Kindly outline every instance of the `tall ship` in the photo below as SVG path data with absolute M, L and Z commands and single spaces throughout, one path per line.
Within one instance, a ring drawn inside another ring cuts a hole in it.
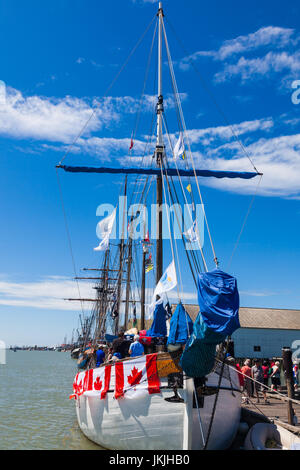
M 143 346 L 145 354 L 135 357 L 117 357 L 107 360 L 98 368 L 93 360 L 82 364 L 74 380 L 72 398 L 74 398 L 78 423 L 85 436 L 103 448 L 121 450 L 213 450 L 229 448 L 236 434 L 240 420 L 241 406 L 241 389 L 229 338 L 239 326 L 239 295 L 235 278 L 221 270 L 210 231 L 201 193 L 201 178 L 232 178 L 251 179 L 259 175 L 258 171 L 223 171 L 196 167 L 177 84 L 166 31 L 164 9 L 160 1 L 157 14 L 146 30 L 154 30 L 147 66 L 147 75 L 153 52 L 157 46 L 158 56 L 156 77 L 157 91 L 151 128 L 139 165 L 121 168 L 69 166 L 62 162 L 56 168 L 71 175 L 82 173 L 84 178 L 90 173 L 106 175 L 110 178 L 117 174 L 123 178 L 117 207 L 99 224 L 102 241 L 97 249 L 100 257 L 100 267 L 86 269 L 85 275 L 77 278 L 95 282 L 95 298 L 77 300 L 94 303 L 89 323 L 89 345 L 83 341 L 84 348 L 102 344 L 110 346 L 123 328 L 127 339 L 139 332 L 139 341 Z M 172 106 L 168 106 L 164 97 L 164 70 L 163 52 L 166 56 L 172 92 Z M 187 282 L 198 299 L 199 310 L 194 316 L 185 302 Z M 155 203 L 155 237 L 145 222 L 150 202 Z M 212 255 L 208 259 L 201 234 L 201 223 L 207 232 Z M 177 125 L 170 134 L 167 116 L 169 111 L 175 111 Z M 118 240 L 113 235 L 113 227 L 116 223 L 118 211 L 120 228 Z M 126 199 L 134 203 L 135 210 L 130 214 L 124 208 Z M 130 152 L 134 146 L 137 129 L 132 134 Z M 182 205 L 187 209 L 182 223 Z M 172 206 L 172 213 L 162 208 Z

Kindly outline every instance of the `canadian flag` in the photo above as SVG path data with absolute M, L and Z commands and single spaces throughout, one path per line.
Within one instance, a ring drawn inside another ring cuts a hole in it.
M 73 384 L 73 394 L 69 397 L 70 399 L 74 398 L 77 399 L 78 397 L 79 396 L 83 394 L 83 389 L 84 373 L 78 373 L 75 378 Z
M 123 362 L 115 362 L 115 398 L 118 399 L 122 397 L 128 398 L 137 397 L 138 394 L 153 394 L 160 393 L 160 382 L 157 370 L 157 354 L 153 354 Z
M 94 369 L 90 369 L 85 372 L 78 374 L 75 378 L 73 386 L 74 393 L 69 398 L 76 398 L 81 395 L 88 396 L 100 396 L 101 400 L 106 398 L 106 396 L 109 390 L 111 375 L 111 366 L 101 367 L 103 368 Z

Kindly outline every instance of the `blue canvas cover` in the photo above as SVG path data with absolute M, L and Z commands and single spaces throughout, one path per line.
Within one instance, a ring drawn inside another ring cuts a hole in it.
M 170 321 L 170 328 L 168 340 L 167 344 L 173 344 L 171 345 L 180 344 L 186 344 L 193 330 L 193 323 L 191 319 L 184 308 L 184 307 L 180 302 L 177 307 Z
M 191 377 L 203 377 L 212 371 L 215 359 L 216 345 L 222 342 L 237 329 L 240 327 L 238 315 L 239 309 L 239 296 L 236 279 L 223 271 L 217 269 L 211 272 L 198 274 L 198 300 L 200 311 L 195 321 L 192 334 L 181 357 L 180 364 L 185 373 Z
M 206 325 L 214 331 L 227 335 L 231 335 L 234 331 L 240 327 L 239 318 L 239 296 L 236 279 L 230 275 L 218 269 L 213 271 L 199 274 L 198 279 L 198 302 L 201 314 Z
M 149 337 L 166 337 L 167 335 L 166 318 L 166 312 L 162 302 L 156 305 L 154 312 L 154 317 L 153 322 L 151 328 L 147 332 L 146 336 Z
M 210 373 L 214 365 L 215 359 L 216 345 L 222 342 L 227 336 L 214 331 L 207 326 L 202 317 L 201 313 L 199 313 L 195 321 L 193 328 L 193 332 L 180 359 L 180 364 L 185 373 L 190 377 L 203 377 Z

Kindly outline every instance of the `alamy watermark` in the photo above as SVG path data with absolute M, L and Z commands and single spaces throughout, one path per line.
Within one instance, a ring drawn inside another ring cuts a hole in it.
M 292 343 L 291 348 L 293 351 L 292 360 L 295 361 L 300 361 L 300 340 L 296 340 Z
M 292 95 L 291 99 L 293 104 L 298 105 L 300 104 L 300 80 L 294 80 L 292 84 L 292 88 L 296 90 L 292 93 Z
M 190 204 L 181 205 L 177 204 L 170 205 L 166 204 L 159 205 L 153 204 L 149 207 L 143 204 L 134 204 L 128 207 L 128 201 L 126 196 L 120 196 L 118 206 L 118 212 L 114 217 L 115 207 L 110 204 L 102 204 L 98 206 L 96 213 L 97 217 L 102 217 L 102 219 L 97 225 L 96 232 L 97 236 L 101 241 L 108 232 L 110 240 L 117 239 L 125 239 L 139 240 L 143 241 L 147 236 L 151 240 L 156 240 L 159 238 L 158 221 L 158 211 L 162 216 L 162 239 L 165 240 L 172 238 L 176 240 L 181 240 L 184 233 L 187 250 L 194 250 L 204 246 L 204 206 L 201 204 L 194 205 Z
M 0 365 L 5 365 L 6 363 L 6 346 L 5 342 L 0 340 Z

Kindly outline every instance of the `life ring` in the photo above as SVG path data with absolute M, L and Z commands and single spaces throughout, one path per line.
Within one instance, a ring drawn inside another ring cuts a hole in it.
M 285 429 L 280 426 L 272 424 L 264 423 L 257 423 L 250 429 L 246 437 L 245 441 L 244 446 L 246 450 L 288 450 L 295 446 L 300 444 L 300 439 L 294 434 Z

